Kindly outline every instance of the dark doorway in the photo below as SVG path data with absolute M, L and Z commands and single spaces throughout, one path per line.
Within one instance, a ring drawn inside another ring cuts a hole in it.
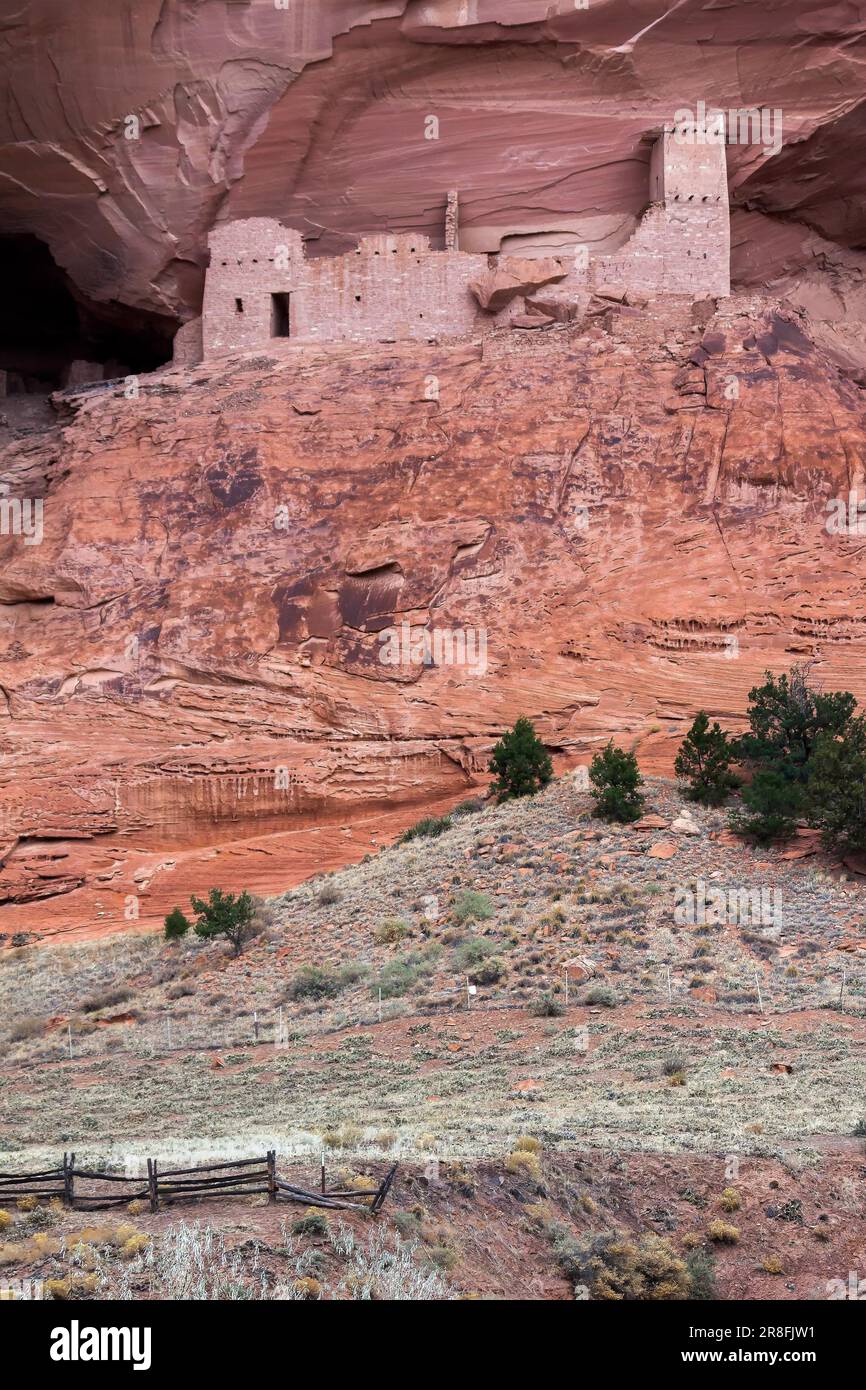
M 290 295 L 286 293 L 272 293 L 271 298 L 271 337 L 290 337 Z

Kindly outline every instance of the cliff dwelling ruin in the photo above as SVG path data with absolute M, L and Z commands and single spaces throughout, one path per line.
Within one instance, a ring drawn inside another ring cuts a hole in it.
M 214 228 L 209 237 L 210 264 L 206 277 L 202 316 L 185 324 L 176 335 L 173 360 L 182 366 L 217 355 L 258 348 L 279 338 L 304 343 L 461 339 L 528 313 L 566 320 L 587 292 L 722 296 L 730 294 L 730 235 L 725 144 L 695 139 L 692 127 L 667 125 L 654 140 L 649 163 L 650 201 L 632 235 L 613 254 L 592 256 L 585 245 L 576 245 L 553 257 L 472 254 L 459 249 L 459 213 L 457 192 L 447 194 L 443 249 L 431 249 L 429 237 L 416 233 L 364 235 L 353 253 L 308 260 L 301 234 L 273 218 L 244 218 Z M 540 286 L 547 286 L 542 306 L 524 301 Z

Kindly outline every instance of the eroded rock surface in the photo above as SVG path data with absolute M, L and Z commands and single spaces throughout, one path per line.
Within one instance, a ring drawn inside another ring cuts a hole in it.
M 122 384 L 64 399 L 72 417 L 61 428 L 5 448 L 0 461 L 12 495 L 44 501 L 44 541 L 0 537 L 0 729 L 4 931 L 122 928 L 136 909 L 145 922 L 212 883 L 275 890 L 320 868 L 358 857 L 432 805 L 447 806 L 481 778 L 491 744 L 519 714 L 529 714 L 563 765 L 584 760 L 611 735 L 637 750 L 645 767 L 665 770 L 697 708 L 736 729 L 750 688 L 767 668 L 815 657 L 821 680 L 865 698 L 862 538 L 828 533 L 827 500 L 865 489 L 862 394 L 812 342 L 810 322 L 757 297 L 713 304 L 608 305 L 603 315 L 533 334 L 499 330 L 482 344 L 277 349 L 143 378 L 139 398 L 126 399 Z

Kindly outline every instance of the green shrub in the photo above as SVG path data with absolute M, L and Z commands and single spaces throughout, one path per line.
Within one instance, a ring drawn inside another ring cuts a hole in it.
M 444 1271 L 451 1271 L 459 1261 L 459 1255 L 449 1246 L 437 1246 L 429 1249 L 427 1255 L 430 1261 L 438 1268 Z
M 717 1299 L 716 1268 L 715 1259 L 711 1250 L 699 1248 L 690 1252 L 686 1259 L 686 1266 L 690 1283 L 690 1295 L 691 1300 L 710 1301 Z
M 396 919 L 388 919 L 375 930 L 374 941 L 376 945 L 388 945 L 397 943 L 409 934 L 409 927 L 403 922 Z
M 329 969 L 313 965 L 306 965 L 299 970 L 287 989 L 286 997 L 290 1002 L 305 999 L 322 999 L 336 996 L 340 991 L 341 985 L 338 976 Z
M 530 1014 L 536 1017 L 559 1017 L 564 1015 L 566 1011 L 564 1004 L 557 999 L 552 993 L 544 992 L 528 1006 Z
M 643 811 L 644 799 L 639 789 L 643 782 L 634 753 L 630 753 L 616 746 L 611 739 L 602 751 L 594 756 L 590 765 L 589 775 L 596 814 L 605 820 L 627 823 L 639 819 Z
M 613 988 L 607 985 L 600 984 L 591 987 L 586 996 L 585 1003 L 588 1005 L 600 1005 L 606 1007 L 615 1007 L 618 1002 L 618 998 Z
M 373 988 L 375 993 L 380 989 L 383 998 L 401 997 L 434 971 L 437 952 L 434 948 L 429 948 L 425 951 L 410 951 L 387 962 Z
M 292 1232 L 297 1235 L 324 1236 L 328 1234 L 329 1226 L 327 1215 L 310 1207 L 304 1214 L 292 1224 Z
M 450 816 L 441 817 L 426 817 L 407 829 L 398 839 L 399 844 L 407 843 L 417 838 L 436 838 L 452 827 L 452 822 Z
M 543 743 L 537 736 L 532 722 L 528 718 L 520 717 L 511 730 L 506 731 L 493 750 L 488 769 L 496 775 L 491 789 L 493 794 L 502 799 L 534 794 L 551 780 L 553 773 L 552 762 Z
M 496 952 L 497 946 L 490 938 L 478 937 L 469 937 L 458 944 L 455 950 L 455 962 L 458 968 L 463 972 L 480 965 Z
M 419 1215 L 411 1211 L 398 1211 L 393 1215 L 392 1222 L 401 1237 L 405 1239 L 419 1239 L 422 1225 Z
M 505 963 L 498 957 L 494 957 L 479 965 L 469 972 L 468 977 L 469 981 L 476 985 L 491 985 L 501 981 L 508 975 L 508 969 Z
M 476 891 L 468 890 L 459 895 L 454 901 L 452 908 L 453 915 L 461 925 L 471 921 L 480 921 L 487 920 L 494 916 L 494 907 L 488 896 Z

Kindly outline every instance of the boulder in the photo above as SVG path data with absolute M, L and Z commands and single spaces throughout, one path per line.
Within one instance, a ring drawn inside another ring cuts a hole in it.
M 677 846 L 674 842 L 668 841 L 659 841 L 650 848 L 647 852 L 648 857 L 665 860 L 672 858 L 677 852 Z
M 700 826 L 689 816 L 683 814 L 671 823 L 671 830 L 677 833 L 691 835 L 700 835 L 701 831 Z
M 547 284 L 564 278 L 567 272 L 559 260 L 554 258 L 509 258 L 500 258 L 496 267 L 481 280 L 470 282 L 469 288 L 483 309 L 492 313 L 498 312 L 519 295 L 527 295 Z
M 589 301 L 589 296 L 576 294 L 554 286 L 526 298 L 526 310 L 544 314 L 560 323 L 574 322 L 582 318 Z

